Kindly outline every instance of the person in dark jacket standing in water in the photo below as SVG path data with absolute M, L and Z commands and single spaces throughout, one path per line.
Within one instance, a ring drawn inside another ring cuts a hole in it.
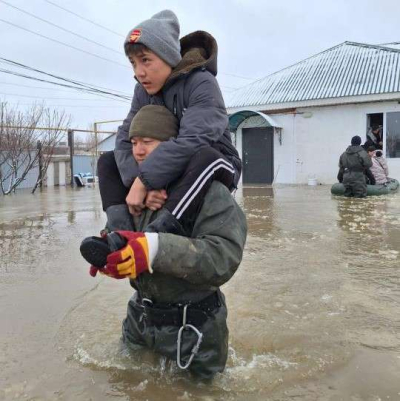
M 367 153 L 361 145 L 361 136 L 354 136 L 351 140 L 351 144 L 340 157 L 339 162 L 339 169 L 338 178 L 339 182 L 343 182 L 345 189 L 344 195 L 348 197 L 354 197 L 361 198 L 367 196 L 367 184 L 366 175 L 372 180 L 371 184 L 376 183 L 369 169 L 372 165 L 371 159 Z
M 129 114 L 118 130 L 115 150 L 104 154 L 99 158 L 98 165 L 99 186 L 104 210 L 107 215 L 107 226 L 110 231 L 121 229 L 132 229 L 131 214 L 139 215 L 144 207 L 159 208 L 161 202 L 166 202 L 163 212 L 149 229 L 156 232 L 174 232 L 180 234 L 190 231 L 190 227 L 181 227 L 181 219 L 190 223 L 190 216 L 194 214 L 191 208 L 198 209 L 198 201 L 202 199 L 213 180 L 220 180 L 231 191 L 236 188 L 241 172 L 241 159 L 232 143 L 228 125 L 228 119 L 222 95 L 216 79 L 217 69 L 217 43 L 211 35 L 202 31 L 197 31 L 179 39 L 180 27 L 176 16 L 171 10 L 164 10 L 138 25 L 128 33 L 124 46 L 126 55 L 131 63 L 137 82 Z M 179 126 L 178 136 L 162 143 L 148 159 L 139 165 L 132 157 L 128 133 L 132 119 L 142 107 L 149 104 L 163 105 L 178 118 Z M 194 163 L 196 171 L 203 170 L 200 176 L 191 175 L 193 179 L 192 185 L 175 185 L 173 192 L 167 194 L 168 199 L 157 198 L 153 203 L 155 192 L 174 182 L 192 168 Z
M 127 316 L 123 323 L 123 342 L 128 345 L 142 345 L 177 362 L 179 368 L 188 370 L 197 378 L 209 380 L 217 373 L 224 370 L 228 354 L 228 329 L 226 324 L 227 312 L 224 296 L 219 288 L 231 278 L 240 264 L 247 233 L 247 226 L 244 214 L 226 187 L 218 181 L 214 181 L 205 195 L 203 204 L 196 216 L 194 225 L 189 238 L 168 233 L 154 233 L 146 230 L 163 210 L 156 211 L 146 208 L 133 219 L 134 231 L 117 231 L 108 237 L 119 235 L 127 245 L 111 254 L 106 247 L 106 262 L 104 267 L 96 268 L 92 266 L 91 273 L 94 277 L 98 271 L 115 279 L 129 279 L 136 291 L 128 304 Z M 162 106 L 148 105 L 139 110 L 132 121 L 129 136 L 131 140 L 133 156 L 139 165 L 145 163 L 163 143 L 176 136 L 178 127 L 176 117 Z
M 105 268 L 98 264 L 101 272 L 114 278 L 129 278 L 137 291 L 129 302 L 127 317 L 123 324 L 123 339 L 127 343 L 144 345 L 163 355 L 175 360 L 181 369 L 189 369 L 197 378 L 210 379 L 217 373 L 223 371 L 227 360 L 228 346 L 227 312 L 224 297 L 219 288 L 231 278 L 241 261 L 247 230 L 245 216 L 229 192 L 237 186 L 241 170 L 241 161 L 231 141 L 226 110 L 216 78 L 217 68 L 217 45 L 213 37 L 205 32 L 197 31 L 179 40 L 179 23 L 173 11 L 165 10 L 138 25 L 129 33 L 125 43 L 125 52 L 132 64 L 137 82 L 130 112 L 118 130 L 115 150 L 101 156 L 98 163 L 98 174 L 103 207 L 107 215 L 107 229 L 118 232 L 107 235 L 106 251 L 119 249 L 107 255 Z M 178 133 L 166 139 L 162 130 L 168 126 L 166 120 L 161 121 L 156 117 L 141 119 L 150 105 L 166 107 L 177 121 Z M 143 132 L 158 131 L 164 138 L 145 155 L 132 154 L 129 129 L 135 145 L 141 144 L 140 121 L 145 122 Z M 82 253 L 87 260 L 101 249 L 102 240 L 95 237 L 92 245 L 89 238 Z M 113 247 L 111 239 L 120 234 L 126 246 Z M 92 265 L 92 275 L 98 270 Z

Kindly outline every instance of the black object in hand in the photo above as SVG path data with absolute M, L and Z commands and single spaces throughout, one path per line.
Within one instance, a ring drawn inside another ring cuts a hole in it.
M 81 254 L 87 262 L 96 267 L 104 267 L 107 263 L 107 255 L 122 248 L 125 246 L 127 241 L 116 232 L 112 232 L 103 237 L 96 237 L 94 236 L 85 238 L 82 242 L 80 246 L 80 250 Z

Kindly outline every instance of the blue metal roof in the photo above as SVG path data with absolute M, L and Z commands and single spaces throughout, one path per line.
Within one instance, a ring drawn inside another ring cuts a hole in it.
M 379 46 L 350 42 L 345 42 L 341 44 L 252 83 L 229 94 L 226 104 L 227 108 L 298 102 L 301 101 L 342 97 L 400 92 L 400 50 L 389 45 Z

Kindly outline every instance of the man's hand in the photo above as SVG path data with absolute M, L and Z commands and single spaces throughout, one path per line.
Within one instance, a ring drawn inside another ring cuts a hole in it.
M 147 193 L 147 189 L 139 178 L 136 178 L 126 198 L 126 202 L 129 208 L 131 214 L 135 216 L 139 216 L 144 208 L 145 208 L 145 204 L 144 204 Z
M 149 262 L 149 248 L 145 234 L 141 232 L 121 231 L 116 231 L 119 235 L 127 240 L 127 245 L 119 250 L 109 254 L 107 258 L 107 265 L 103 268 L 97 268 L 91 265 L 90 274 L 94 277 L 97 273 L 97 271 L 110 277 L 117 279 L 129 278 L 134 279 L 144 272 L 148 271 L 152 272 Z
M 167 194 L 166 190 L 162 189 L 163 190 L 152 190 L 147 193 L 145 204 L 146 207 L 151 210 L 154 211 L 161 209 L 165 203 L 165 202 L 167 198 Z

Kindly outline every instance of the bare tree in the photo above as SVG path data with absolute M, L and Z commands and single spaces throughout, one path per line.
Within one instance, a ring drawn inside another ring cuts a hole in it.
M 50 163 L 54 154 L 54 149 L 61 141 L 64 136 L 66 128 L 68 127 L 72 118 L 63 111 L 50 110 L 49 108 L 44 108 L 42 114 L 41 121 L 41 125 L 49 128 L 46 130 L 42 130 L 39 134 L 40 139 L 38 141 L 38 152 L 39 156 L 38 161 L 38 169 L 39 167 L 38 177 L 32 190 L 32 194 L 36 191 L 37 187 L 41 185 L 46 174 Z
M 6 103 L 0 103 L 0 131 L 1 142 L 0 153 L 0 167 L 2 171 L 0 185 L 3 194 L 8 194 L 14 191 L 22 183 L 29 171 L 37 165 L 38 161 L 38 157 L 35 128 L 40 120 L 43 111 L 42 107 L 35 105 L 29 110 L 24 112 L 14 109 L 9 109 Z
M 53 111 L 43 105 L 35 104 L 29 110 L 23 111 L 16 109 L 10 109 L 6 103 L 0 103 L 0 187 L 3 194 L 10 194 L 25 180 L 27 175 L 32 169 L 39 168 L 39 174 L 33 192 L 42 181 L 46 172 L 56 145 L 60 142 L 62 135 L 63 127 L 69 124 L 70 118 L 63 112 Z M 52 129 L 41 131 L 35 129 L 43 124 Z

